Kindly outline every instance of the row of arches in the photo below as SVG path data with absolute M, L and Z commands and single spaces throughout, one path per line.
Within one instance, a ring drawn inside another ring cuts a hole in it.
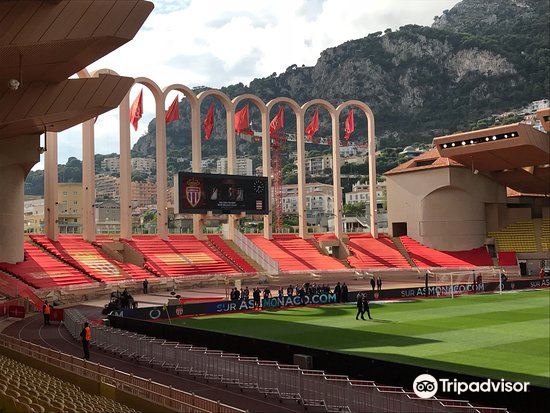
M 320 106 L 330 115 L 332 127 L 333 195 L 335 234 L 340 240 L 343 236 L 342 213 L 342 192 L 340 172 L 340 137 L 339 122 L 340 114 L 347 108 L 354 107 L 363 112 L 367 118 L 368 134 L 369 188 L 376 188 L 375 127 L 373 112 L 366 103 L 356 100 L 349 100 L 335 107 L 326 100 L 314 99 L 301 105 L 291 98 L 279 97 L 266 103 L 256 95 L 244 94 L 231 99 L 220 90 L 209 89 L 196 94 L 188 87 L 182 84 L 173 84 L 163 88 L 149 78 L 138 76 L 133 84 L 142 85 L 150 91 L 155 100 L 155 131 L 157 191 L 157 233 L 163 240 L 168 238 L 167 192 L 167 162 L 165 108 L 168 95 L 174 91 L 182 93 L 189 103 L 191 110 L 192 172 L 201 172 L 202 151 L 200 117 L 201 105 L 207 97 L 215 98 L 224 106 L 226 118 L 227 152 L 228 174 L 236 173 L 236 136 L 234 126 L 234 115 L 240 103 L 250 102 L 259 110 L 261 119 L 262 151 L 262 174 L 271 180 L 271 151 L 269 131 L 270 113 L 275 106 L 284 105 L 289 107 L 295 115 L 296 123 L 299 236 L 307 238 L 306 191 L 305 150 L 304 128 L 306 111 L 314 106 Z M 131 212 L 131 175 L 130 106 L 129 91 L 119 106 L 120 182 L 120 238 L 130 239 L 132 235 Z M 94 120 L 89 120 L 82 124 L 83 170 L 83 237 L 89 241 L 95 240 L 95 229 L 94 207 L 95 199 Z M 45 231 L 52 240 L 57 238 L 56 212 L 57 180 L 57 137 L 55 133 L 47 133 L 49 149 L 45 158 Z M 370 224 L 372 237 L 377 237 L 376 190 L 370 190 Z M 96 77 L 102 74 L 118 74 L 110 69 L 103 69 L 90 73 L 85 69 L 77 73 L 79 77 Z M 264 236 L 269 239 L 272 235 L 271 214 L 264 217 Z M 193 233 L 201 238 L 201 216 L 193 215 Z M 237 217 L 229 215 L 230 234 L 234 229 Z

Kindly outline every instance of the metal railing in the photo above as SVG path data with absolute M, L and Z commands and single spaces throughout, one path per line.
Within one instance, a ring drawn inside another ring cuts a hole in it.
M 279 264 L 261 249 L 257 246 L 238 230 L 234 229 L 234 236 L 232 240 L 243 252 L 256 262 L 269 274 L 275 274 L 279 273 Z M 229 228 L 227 224 L 222 225 L 223 232 L 223 236 L 225 239 L 229 239 Z
M 233 407 L 186 392 L 140 377 L 66 354 L 53 349 L 44 347 L 0 333 L 0 345 L 6 348 L 40 361 L 46 364 L 65 370 L 94 381 L 109 384 L 124 392 L 153 403 L 183 413 L 204 413 L 208 412 L 225 413 L 244 413 L 244 411 Z M 83 320 L 79 316 L 77 320 Z
M 183 372 L 202 379 L 218 381 L 225 384 L 259 392 L 267 396 L 277 397 L 281 400 L 294 400 L 306 405 L 327 411 L 350 412 L 376 411 L 381 412 L 486 412 L 505 413 L 506 409 L 498 409 L 475 407 L 466 401 L 430 399 L 420 399 L 413 393 L 398 387 L 377 386 L 374 382 L 351 380 L 346 376 L 326 374 L 322 371 L 304 370 L 294 365 L 284 365 L 274 361 L 263 361 L 253 357 L 244 357 L 237 354 L 211 350 L 207 348 L 172 342 L 102 325 L 92 325 L 92 345 L 99 349 L 105 350 L 141 363 L 175 372 Z M 77 338 L 86 319 L 77 311 L 69 309 L 65 311 L 65 325 L 73 337 Z

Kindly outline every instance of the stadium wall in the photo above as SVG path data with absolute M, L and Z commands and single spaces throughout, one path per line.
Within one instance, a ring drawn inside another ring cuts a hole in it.
M 392 226 L 396 223 L 407 223 L 407 235 L 425 245 L 439 250 L 450 251 L 470 250 L 484 245 L 487 231 L 486 204 L 506 204 L 506 193 L 505 188 L 480 174 L 475 174 L 463 167 L 447 166 L 387 175 L 388 219 L 390 234 L 395 236 Z

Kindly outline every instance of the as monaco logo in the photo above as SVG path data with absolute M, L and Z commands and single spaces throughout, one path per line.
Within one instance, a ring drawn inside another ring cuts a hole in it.
M 188 202 L 192 207 L 196 207 L 199 203 L 201 199 L 201 183 L 199 180 L 191 179 L 187 182 L 186 191 L 186 198 Z

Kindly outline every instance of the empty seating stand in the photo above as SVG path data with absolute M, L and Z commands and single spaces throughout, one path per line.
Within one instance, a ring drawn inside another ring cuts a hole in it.
M 261 235 L 251 234 L 246 236 L 273 259 L 279 263 L 279 269 L 282 271 L 300 271 L 323 270 L 340 270 L 346 268 L 344 264 L 332 257 L 322 254 L 311 241 L 305 240 L 294 234 L 283 234 L 273 235 L 273 240 L 268 240 Z
M 538 250 L 535 237 L 534 222 L 532 221 L 522 221 L 511 224 L 499 231 L 489 232 L 488 236 L 495 239 L 496 246 L 498 251 L 533 252 L 537 252 Z
M 17 277 L 35 288 L 52 288 L 76 285 L 89 284 L 93 282 L 92 280 L 73 267 L 57 259 L 33 244 L 25 241 L 24 250 L 24 254 L 25 258 L 23 262 L 15 264 L 0 263 L 0 269 Z
M 55 256 L 65 261 L 71 265 L 83 271 L 95 280 L 107 283 L 133 279 L 136 280 L 152 277 L 149 272 L 133 264 L 123 263 L 117 261 L 109 257 L 93 245 L 89 243 L 79 236 L 59 236 L 58 241 L 54 242 L 43 235 L 34 235 L 30 238 Z
M 550 219 L 545 217 L 542 221 L 541 228 L 541 240 L 542 250 L 545 251 L 549 251 L 550 249 Z
M 402 236 L 400 239 L 416 266 L 420 268 L 440 267 L 453 268 L 473 268 L 481 266 L 492 266 L 493 262 L 485 247 L 464 251 L 459 251 L 449 252 L 436 250 L 421 244 L 408 236 Z
M 352 254 L 347 259 L 350 265 L 355 268 L 363 269 L 383 267 L 390 268 L 410 268 L 410 264 L 397 248 L 391 239 L 381 234 L 376 240 L 369 234 L 348 234 L 349 237 L 348 248 Z
M 192 235 L 173 235 L 169 237 L 169 240 L 165 241 L 156 236 L 137 235 L 130 241 L 124 241 L 142 254 L 146 261 L 145 267 L 158 274 L 156 275 L 174 277 L 196 275 L 241 273 L 237 267 L 232 265 L 227 262 L 214 251 L 210 247 L 207 242 L 200 241 Z
M 76 385 L 53 377 L 49 374 L 7 357 L 0 355 L 0 411 L 9 412 L 51 412 L 76 411 L 86 413 L 135 413 L 135 410 L 106 397 L 86 393 Z
M 236 266 L 244 273 L 253 273 L 257 272 L 255 268 L 251 265 L 242 257 L 235 251 L 227 245 L 220 235 L 208 235 L 207 238 L 211 243 L 219 252 Z

